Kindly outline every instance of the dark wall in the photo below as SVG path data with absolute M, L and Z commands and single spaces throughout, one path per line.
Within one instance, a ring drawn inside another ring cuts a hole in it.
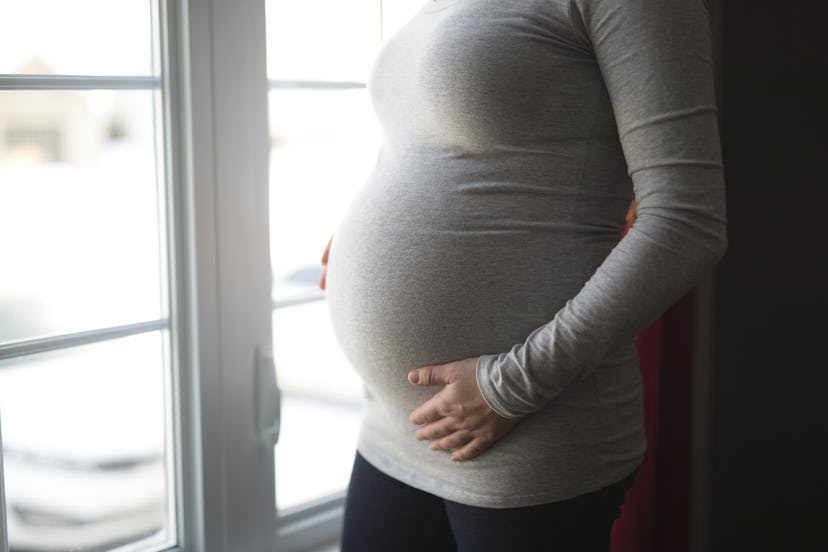
M 712 428 L 706 551 L 791 551 L 828 550 L 828 283 L 828 62 L 828 22 L 822 2 L 733 1 L 721 1 L 722 133 L 728 195 L 729 251 L 717 271 L 714 314 Z

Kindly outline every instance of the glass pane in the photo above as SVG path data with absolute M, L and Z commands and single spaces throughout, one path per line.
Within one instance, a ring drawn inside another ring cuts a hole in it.
M 154 2 L 146 0 L 0 0 L 0 73 L 103 75 L 123 75 L 127 76 L 155 74 L 152 43 L 153 32 L 152 13 Z
M 383 40 L 387 40 L 391 36 L 401 27 L 409 21 L 422 7 L 427 2 L 433 0 L 388 0 L 382 2 L 382 32 Z
M 366 89 L 331 91 L 281 90 L 270 93 L 271 159 L 271 256 L 274 274 L 274 297 L 278 302 L 318 294 L 317 285 L 322 251 L 356 189 L 362 184 L 376 159 L 378 148 L 378 132 Z
M 299 79 L 367 82 L 374 51 L 379 47 L 380 35 L 379 0 L 348 2 L 340 0 L 266 0 L 267 23 L 268 73 L 270 79 Z
M 156 319 L 162 316 L 158 202 L 154 132 L 154 106 L 156 91 L 104 91 L 0 91 L 0 257 L 4 263 L 0 276 L 0 343 L 4 342 Z
M 172 543 L 171 513 L 174 509 L 169 492 L 173 487 L 166 445 L 171 431 L 167 423 L 165 383 L 167 371 L 162 333 L 157 332 L 0 362 L 0 411 L 2 415 L 8 530 L 11 549 L 32 551 L 71 550 L 98 550 L 141 539 L 156 543 Z
M 283 510 L 345 489 L 353 462 L 360 418 L 361 384 L 358 377 L 341 354 L 330 326 L 326 303 L 319 302 L 276 309 L 273 316 L 275 360 L 279 385 L 283 393 L 282 414 L 282 429 L 276 451 L 276 500 L 278 508 Z

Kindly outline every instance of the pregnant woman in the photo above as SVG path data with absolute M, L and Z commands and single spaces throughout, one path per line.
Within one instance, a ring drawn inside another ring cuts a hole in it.
M 696 283 L 722 255 L 726 247 L 724 193 L 713 83 L 708 13 L 704 0 L 432 0 L 380 50 L 368 85 L 384 136 L 376 165 L 345 216 L 325 256 L 327 268 L 323 281 L 334 329 L 347 358 L 365 382 L 365 416 L 347 500 L 342 543 L 344 551 L 607 551 L 613 522 L 645 450 L 641 385 L 635 345 L 636 335 Z M 637 200 L 637 219 L 623 239 L 619 236 L 631 198 Z

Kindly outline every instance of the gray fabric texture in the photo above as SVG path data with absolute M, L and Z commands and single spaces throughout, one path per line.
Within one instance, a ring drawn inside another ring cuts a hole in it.
M 369 87 L 384 138 L 377 162 L 337 230 L 328 259 L 327 300 L 334 329 L 343 351 L 364 382 L 366 409 L 358 449 L 377 468 L 414 487 L 463 504 L 497 508 L 526 506 L 571 498 L 618 481 L 638 467 L 645 449 L 641 382 L 635 345 L 636 335 L 693 286 L 726 250 L 724 189 L 714 96 L 708 13 L 702 0 L 446 0 L 429 3 L 384 45 L 374 65 Z M 501 416 L 521 420 L 517 427 L 475 460 L 456 463 L 416 439 L 407 415 L 437 390 L 412 387 L 405 378 L 409 369 L 477 356 L 477 382 L 487 403 Z M 635 196 L 639 216 L 625 237 L 621 238 L 626 209 Z

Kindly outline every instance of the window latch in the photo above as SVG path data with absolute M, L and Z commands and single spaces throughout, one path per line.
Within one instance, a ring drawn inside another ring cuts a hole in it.
M 278 388 L 274 360 L 272 351 L 264 351 L 257 347 L 255 365 L 256 428 L 260 444 L 265 448 L 272 448 L 277 444 L 279 436 L 281 423 L 281 392 Z

